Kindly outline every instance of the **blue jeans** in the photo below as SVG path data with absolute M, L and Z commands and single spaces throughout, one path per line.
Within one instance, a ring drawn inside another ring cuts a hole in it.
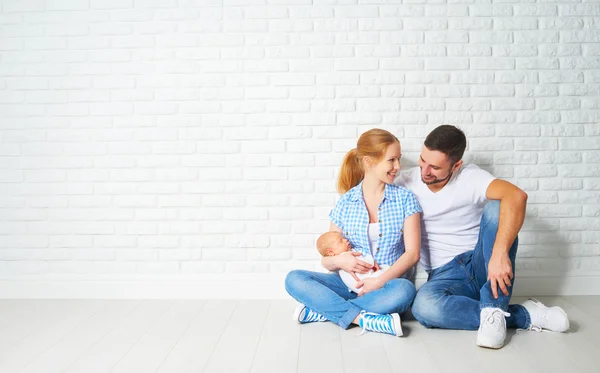
M 508 327 L 527 329 L 531 322 L 529 312 L 522 305 L 509 305 L 515 281 L 514 277 L 511 282 L 512 286 L 507 287 L 509 295 L 505 296 L 498 287 L 498 300 L 493 297 L 490 283 L 487 279 L 487 270 L 498 228 L 500 201 L 489 201 L 484 208 L 480 226 L 478 241 L 474 249 L 458 255 L 451 261 L 445 265 L 434 270 L 429 274 L 428 281 L 419 289 L 412 307 L 412 314 L 423 326 L 449 329 L 478 330 L 480 323 L 480 309 L 487 307 L 497 307 L 511 314 L 506 319 Z M 518 242 L 517 238 L 509 250 L 509 256 L 514 272 Z
M 323 315 L 346 330 L 359 313 L 363 310 L 380 314 L 399 313 L 405 312 L 410 306 L 416 294 L 415 285 L 407 279 L 401 278 L 390 280 L 380 289 L 367 293 L 359 298 L 355 292 L 350 292 L 337 273 L 324 273 L 301 270 L 293 270 L 287 276 L 285 282 L 286 290 L 292 297 L 312 310 Z

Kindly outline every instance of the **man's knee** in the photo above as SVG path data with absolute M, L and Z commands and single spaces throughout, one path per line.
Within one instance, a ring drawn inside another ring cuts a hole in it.
M 430 328 L 437 326 L 441 316 L 437 297 L 426 289 L 418 290 L 412 306 L 412 313 L 416 320 L 424 326 Z
M 486 226 L 488 230 L 493 229 L 497 230 L 499 224 L 500 208 L 500 201 L 496 200 L 490 200 L 485 206 L 483 211 L 482 220 L 482 226 Z M 518 236 L 511 246 L 510 251 L 515 256 L 518 245 Z
M 498 224 L 500 213 L 500 201 L 495 200 L 488 201 L 483 210 L 482 220 L 484 220 L 487 224 L 491 223 Z

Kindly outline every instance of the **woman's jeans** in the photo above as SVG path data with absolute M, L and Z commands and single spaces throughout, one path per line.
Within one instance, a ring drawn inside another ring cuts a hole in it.
M 350 291 L 337 273 L 324 273 L 301 270 L 293 270 L 287 276 L 285 282 L 286 290 L 292 297 L 312 310 L 323 315 L 328 319 L 346 329 L 359 314 L 363 310 L 380 314 L 399 313 L 405 312 L 410 306 L 415 296 L 416 290 L 414 284 L 407 279 L 401 278 L 390 280 L 380 289 L 366 293 L 360 297 L 355 293 Z
M 423 326 L 451 329 L 475 330 L 479 328 L 481 309 L 487 307 L 499 308 L 510 313 L 510 317 L 506 318 L 507 327 L 528 328 L 531 322 L 529 314 L 522 305 L 509 305 L 515 281 L 515 277 L 511 281 L 512 286 L 507 287 L 509 295 L 504 295 L 498 286 L 498 299 L 494 299 L 490 283 L 487 279 L 487 270 L 498 227 L 500 201 L 489 201 L 485 206 L 481 220 L 478 241 L 474 249 L 461 254 L 445 265 L 434 270 L 429 274 L 428 281 L 419 289 L 412 307 L 412 314 Z M 514 275 L 518 240 L 515 240 L 510 249 L 509 253 Z

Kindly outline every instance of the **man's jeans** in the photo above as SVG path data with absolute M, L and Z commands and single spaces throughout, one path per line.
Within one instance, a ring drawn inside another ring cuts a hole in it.
M 312 310 L 323 315 L 328 319 L 346 329 L 359 314 L 363 310 L 380 314 L 399 313 L 405 312 L 410 306 L 415 296 L 416 290 L 414 284 L 407 279 L 401 278 L 390 280 L 381 288 L 358 297 L 356 293 L 349 291 L 337 273 L 324 273 L 301 270 L 294 270 L 287 275 L 285 282 L 286 290 L 292 297 Z
M 511 282 L 512 286 L 508 287 L 509 295 L 505 296 L 498 286 L 498 299 L 494 299 L 491 289 L 490 283 L 487 279 L 487 270 L 493 247 L 498 227 L 500 205 L 499 201 L 489 201 L 485 206 L 481 220 L 478 241 L 474 249 L 456 256 L 452 261 L 441 267 L 434 270 L 429 274 L 428 281 L 419 289 L 412 307 L 412 313 L 423 326 L 451 329 L 475 330 L 479 328 L 480 322 L 480 309 L 487 307 L 497 307 L 511 314 L 507 318 L 507 327 L 528 328 L 531 322 L 529 314 L 522 305 L 509 305 L 515 281 L 514 277 Z M 518 238 L 512 245 L 509 252 L 509 256 L 514 272 L 518 242 Z

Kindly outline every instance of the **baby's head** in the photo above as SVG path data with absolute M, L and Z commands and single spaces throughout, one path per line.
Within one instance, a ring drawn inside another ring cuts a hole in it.
M 319 251 L 322 256 L 334 256 L 350 250 L 351 246 L 349 242 L 342 234 L 338 232 L 331 231 L 323 234 L 317 239 L 317 247 Z

